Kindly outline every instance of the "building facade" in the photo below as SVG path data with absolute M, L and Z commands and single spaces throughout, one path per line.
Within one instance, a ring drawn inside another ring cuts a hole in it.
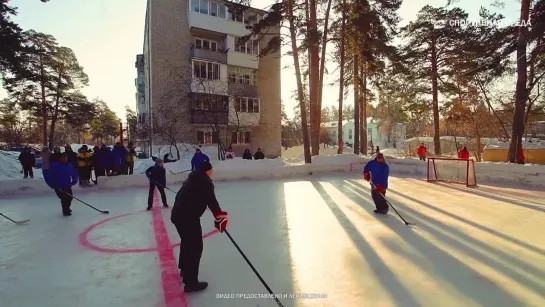
M 144 125 L 148 122 L 147 116 L 148 112 L 147 105 L 145 97 L 145 85 L 144 70 L 145 72 L 144 65 L 144 54 L 140 54 L 136 56 L 135 68 L 137 69 L 137 78 L 135 79 L 136 93 L 136 103 L 137 123 Z
M 246 40 L 241 39 L 250 33 L 246 26 L 261 20 L 268 12 L 248 7 L 233 14 L 224 2 L 207 0 L 148 0 L 144 45 L 144 99 L 150 114 L 149 118 L 153 130 L 158 131 L 168 122 L 175 122 L 179 142 L 198 144 L 221 144 L 223 148 L 232 146 L 235 153 L 241 154 L 248 147 L 254 152 L 260 147 L 268 157 L 280 156 L 281 140 L 280 51 L 260 57 L 260 52 L 274 36 L 279 36 L 280 28 L 270 29 L 267 35 Z M 153 145 L 160 145 L 161 138 L 153 136 Z
M 389 134 L 389 136 L 384 130 L 386 129 L 380 129 L 380 125 L 376 120 L 371 117 L 367 117 L 367 136 L 368 146 L 384 148 L 392 147 L 395 148 L 402 148 L 405 146 L 406 128 L 405 124 L 399 123 L 393 125 Z M 346 120 L 342 122 L 343 125 L 342 130 L 344 143 L 350 146 L 352 146 L 354 142 L 354 121 L 348 121 Z M 338 143 L 338 121 L 334 121 L 323 123 L 323 128 L 327 130 L 329 134 L 329 138 L 334 145 Z

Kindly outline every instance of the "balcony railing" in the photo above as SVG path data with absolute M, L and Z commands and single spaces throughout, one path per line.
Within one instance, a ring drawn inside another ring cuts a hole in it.
M 216 61 L 217 62 L 226 64 L 227 62 L 227 53 L 222 51 L 214 51 L 206 49 L 201 49 L 197 48 L 193 45 L 191 48 L 191 56 L 195 58 L 200 58 L 200 59 Z
M 228 124 L 229 115 L 228 110 L 213 110 L 192 109 L 190 112 L 190 120 L 192 124 L 203 124 L 220 125 L 224 125 Z

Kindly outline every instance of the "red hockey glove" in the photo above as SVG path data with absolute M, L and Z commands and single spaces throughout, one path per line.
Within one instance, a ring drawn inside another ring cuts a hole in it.
M 371 178 L 370 173 L 371 172 L 364 172 L 364 178 L 366 181 L 370 181 Z
M 376 191 L 380 193 L 384 191 L 384 186 L 382 184 L 378 184 L 378 186 L 377 184 L 375 188 L 376 190 Z
M 215 229 L 216 227 L 219 231 L 223 233 L 227 226 L 228 222 L 228 216 L 227 212 L 219 211 L 213 213 L 215 219 L 214 223 Z

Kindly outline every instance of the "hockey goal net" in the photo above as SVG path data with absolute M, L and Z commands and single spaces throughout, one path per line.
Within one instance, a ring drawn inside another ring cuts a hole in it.
M 472 187 L 477 186 L 474 160 L 468 159 L 470 160 L 450 158 L 433 158 L 427 158 L 427 181 L 429 182 L 433 181 L 464 184 L 468 187 Z

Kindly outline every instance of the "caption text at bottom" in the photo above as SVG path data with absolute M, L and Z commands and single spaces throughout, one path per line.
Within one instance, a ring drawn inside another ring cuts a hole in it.
M 276 299 L 274 298 L 281 299 L 327 299 L 327 294 L 323 293 L 288 293 L 280 294 L 258 293 L 216 293 L 216 299 Z

